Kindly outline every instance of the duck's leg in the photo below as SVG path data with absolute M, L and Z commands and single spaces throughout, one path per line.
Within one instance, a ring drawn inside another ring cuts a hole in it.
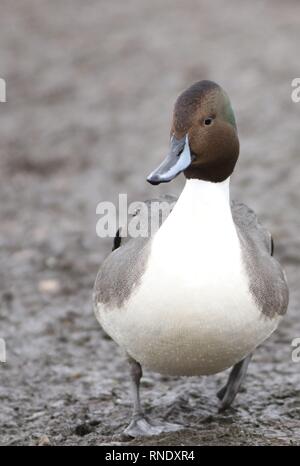
M 161 432 L 175 431 L 183 427 L 167 423 L 160 425 L 148 420 L 145 415 L 141 407 L 140 398 L 140 380 L 142 376 L 142 368 L 140 364 L 130 357 L 128 357 L 129 364 L 130 368 L 131 384 L 131 390 L 133 402 L 133 412 L 131 421 L 129 425 L 125 430 L 124 433 L 132 437 L 145 436 L 157 435 L 163 433 Z
M 218 391 L 217 395 L 221 402 L 219 407 L 219 411 L 225 411 L 229 407 L 230 407 L 236 396 L 246 375 L 248 366 L 250 361 L 252 357 L 252 353 L 245 358 L 234 366 L 231 371 L 228 380 L 226 384 L 222 389 Z

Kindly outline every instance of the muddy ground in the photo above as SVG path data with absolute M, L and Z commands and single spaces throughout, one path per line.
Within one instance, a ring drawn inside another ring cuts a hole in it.
M 300 171 L 300 105 L 291 101 L 291 80 L 299 74 L 300 4 L 296 1 L 234 1 L 154 0 L 73 1 L 27 0 L 16 2 L 2 0 L 0 24 L 0 76 L 7 81 L 7 103 L 0 103 L 1 279 L 0 337 L 5 338 L 7 346 L 7 364 L 0 364 L 0 443 L 4 445 L 77 445 L 126 444 L 119 435 L 129 419 L 128 374 L 121 352 L 102 332 L 94 317 L 91 304 L 92 287 L 98 267 L 110 248 L 110 241 L 96 238 L 96 204 L 102 200 L 116 200 L 118 193 L 128 193 L 130 200 L 143 199 L 158 192 L 178 194 L 184 180 L 157 189 L 146 184 L 145 177 L 160 161 L 167 148 L 171 107 L 178 93 L 189 84 L 203 78 L 215 79 L 230 93 L 236 113 L 241 141 L 241 158 L 232 181 L 233 195 L 253 207 L 274 234 L 277 255 L 287 270 L 291 291 L 289 312 L 276 333 L 257 351 L 250 367 L 245 391 L 239 395 L 234 407 L 225 414 L 218 414 L 216 392 L 226 378 L 225 373 L 207 378 L 168 378 L 146 372 L 142 388 L 142 398 L 150 416 L 181 423 L 183 427 L 180 432 L 149 439 L 131 440 L 130 445 L 279 445 L 300 444 L 300 365 L 291 360 L 291 341 L 300 335 L 300 240 L 299 191 Z

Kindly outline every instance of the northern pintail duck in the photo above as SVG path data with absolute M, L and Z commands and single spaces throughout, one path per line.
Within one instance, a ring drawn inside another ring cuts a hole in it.
M 165 160 L 147 179 L 152 184 L 167 183 L 183 172 L 186 178 L 185 187 L 169 216 L 149 238 L 132 238 L 123 242 L 118 233 L 114 243 L 115 249 L 102 264 L 95 283 L 94 302 L 96 316 L 105 331 L 127 354 L 130 365 L 134 407 L 132 420 L 126 431 L 129 435 L 156 434 L 164 430 L 174 429 L 172 425 L 159 426 L 145 417 L 140 405 L 139 385 L 143 367 L 164 374 L 189 376 L 214 374 L 233 366 L 227 383 L 218 393 L 222 410 L 230 406 L 240 387 L 253 351 L 276 329 L 288 306 L 288 289 L 284 273 L 273 255 L 273 241 L 271 235 L 259 222 L 253 211 L 243 204 L 230 201 L 229 181 L 239 155 L 239 142 L 234 114 L 228 96 L 220 86 L 210 81 L 199 81 L 183 92 L 176 101 L 173 116 L 169 152 Z

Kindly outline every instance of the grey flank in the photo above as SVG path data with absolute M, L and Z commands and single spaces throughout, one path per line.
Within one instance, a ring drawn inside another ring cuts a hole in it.
M 280 265 L 272 255 L 272 239 L 271 235 L 259 222 L 255 213 L 249 208 L 246 205 L 233 201 L 231 205 L 234 222 L 235 222 L 242 249 L 243 260 L 245 265 L 249 281 L 249 289 L 264 316 L 271 318 L 286 314 L 289 298 L 289 292 L 284 273 Z

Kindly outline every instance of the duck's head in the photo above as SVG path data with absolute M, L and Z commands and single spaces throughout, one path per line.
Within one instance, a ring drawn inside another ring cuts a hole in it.
M 178 98 L 175 104 L 172 123 L 169 153 L 161 165 L 148 176 L 147 181 L 153 184 L 168 182 L 175 178 L 179 173 L 184 172 L 186 178 L 192 178 L 214 182 L 222 182 L 232 174 L 239 155 L 239 142 L 234 114 L 228 97 L 224 90 L 217 84 L 211 81 L 204 80 L 194 84 L 182 93 Z

